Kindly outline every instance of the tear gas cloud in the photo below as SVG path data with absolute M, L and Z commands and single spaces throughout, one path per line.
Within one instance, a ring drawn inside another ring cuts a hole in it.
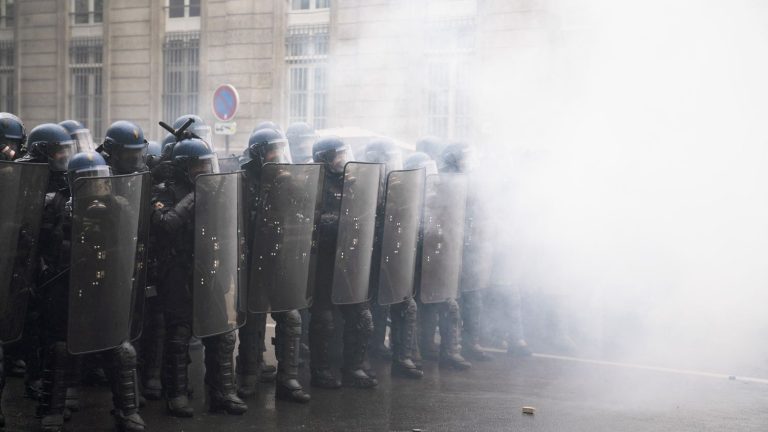
M 589 1 L 551 3 L 545 17 L 545 42 L 522 48 L 517 56 L 479 65 L 475 104 L 483 128 L 481 174 L 500 222 L 495 228 L 507 241 L 502 252 L 512 285 L 523 291 L 523 299 L 545 299 L 558 333 L 570 336 L 582 355 L 677 368 L 698 368 L 726 373 L 765 376 L 768 285 L 768 154 L 765 122 L 768 117 L 768 4 L 761 2 L 660 1 L 640 2 Z M 527 313 L 528 322 L 542 317 Z

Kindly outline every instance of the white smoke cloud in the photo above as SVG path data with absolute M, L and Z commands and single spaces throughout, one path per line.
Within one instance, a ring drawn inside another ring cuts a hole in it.
M 513 240 L 507 259 L 519 287 L 533 294 L 551 296 L 576 341 L 594 354 L 673 367 L 698 367 L 757 374 L 765 368 L 768 322 L 768 162 L 765 128 L 768 110 L 768 5 L 748 0 L 729 2 L 689 1 L 611 2 L 610 1 L 555 2 L 547 12 L 544 43 L 522 48 L 518 55 L 481 65 L 476 104 L 483 124 L 484 151 L 498 176 L 487 180 L 504 185 L 495 199 L 504 201 L 509 223 L 502 228 Z

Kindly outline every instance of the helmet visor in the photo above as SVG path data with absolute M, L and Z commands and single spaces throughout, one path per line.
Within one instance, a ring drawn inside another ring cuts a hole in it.
M 219 173 L 218 157 L 213 153 L 212 155 L 202 156 L 202 157 L 190 159 L 188 164 L 187 171 L 188 178 L 193 184 L 198 175 L 206 174 Z
M 193 123 L 194 124 L 190 126 L 189 130 L 194 134 L 204 141 L 205 141 L 208 146 L 213 150 L 212 143 L 212 132 L 210 127 L 206 125 L 201 125 L 197 126 Z
M 115 167 L 119 172 L 124 173 L 143 171 L 145 168 L 147 149 L 145 145 L 139 146 L 125 147 L 121 149 L 114 155 Z
M 292 161 L 289 144 L 287 140 L 274 140 L 276 141 L 271 141 L 265 145 L 261 146 L 260 151 L 260 156 L 261 154 L 263 164 L 274 163 L 290 164 Z
M 402 153 L 399 151 L 388 151 L 384 152 L 378 151 L 372 151 L 366 153 L 366 161 L 385 164 L 387 172 L 403 169 L 403 162 Z
M 107 177 L 112 175 L 111 170 L 108 166 L 98 166 L 96 167 L 91 167 L 68 173 L 68 179 L 73 192 L 75 194 L 82 197 L 97 196 L 105 196 L 111 193 L 108 181 L 99 181 L 77 182 L 79 179 L 91 177 Z
M 472 171 L 476 167 L 477 163 L 477 155 L 475 149 L 471 147 L 469 147 L 462 150 L 461 158 L 458 162 L 458 167 L 460 172 L 467 173 Z
M 65 142 L 52 143 L 48 144 L 47 153 L 49 161 L 49 168 L 53 171 L 62 172 L 66 171 L 69 161 L 75 152 L 75 146 L 74 141 L 63 141 Z
M 71 134 L 71 135 L 75 143 L 76 149 L 76 153 L 84 152 L 89 151 L 95 151 L 95 147 L 90 130 L 86 129 L 80 129 Z
M 346 164 L 351 161 L 354 161 L 354 156 L 351 147 L 347 145 L 338 149 L 333 152 L 329 152 L 329 158 L 328 162 L 329 168 L 332 172 L 337 173 L 343 173 Z
M 420 164 L 420 168 L 424 168 L 427 176 L 433 175 L 437 175 L 438 174 L 438 170 L 436 162 L 434 160 L 430 160 L 428 161 L 423 162 L 425 163 Z

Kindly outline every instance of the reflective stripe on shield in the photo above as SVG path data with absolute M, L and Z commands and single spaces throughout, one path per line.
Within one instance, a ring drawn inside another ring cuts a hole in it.
M 251 222 L 252 240 L 248 297 L 249 301 L 248 307 L 251 312 L 276 312 L 308 308 L 311 303 L 311 282 L 314 278 L 315 248 L 323 182 L 323 167 L 319 164 L 267 164 L 262 167 L 255 220 Z
M 120 176 L 81 178 L 76 181 L 73 188 L 71 253 L 71 266 L 69 288 L 68 327 L 68 349 L 73 354 L 78 354 L 108 350 L 129 339 L 136 266 L 140 216 L 142 212 L 142 200 L 143 184 L 149 177 L 144 173 Z
M 245 323 L 245 299 L 242 293 L 245 288 L 245 240 L 242 221 L 241 192 L 242 184 L 242 172 L 234 173 L 209 174 L 197 176 L 195 184 L 195 211 L 194 264 L 192 289 L 193 299 L 193 334 L 198 337 L 208 337 L 233 331 Z
M 423 224 L 423 235 L 421 255 L 420 300 L 424 303 L 432 303 L 443 302 L 458 296 L 463 247 L 467 189 L 467 181 L 465 175 L 441 174 L 428 176 L 426 182 L 425 205 Z
M 150 217 L 151 180 L 148 172 L 145 172 L 142 182 L 142 191 L 140 207 L 137 253 L 135 262 L 134 291 L 132 305 L 131 341 L 134 341 L 141 336 L 143 329 L 147 283 L 147 266 L 149 235 Z
M 413 296 L 418 240 L 424 200 L 425 170 L 393 171 L 388 174 L 383 225 L 381 239 L 380 261 L 378 271 L 378 302 L 382 305 L 399 303 Z
M 373 245 L 376 223 L 376 213 L 384 166 L 380 164 L 349 162 L 345 167 L 338 229 L 336 255 L 334 266 L 332 293 L 333 304 L 355 304 L 364 302 L 370 299 L 370 291 L 371 265 L 373 253 Z
M 0 196 L 3 202 L 0 208 L 0 344 L 13 342 L 21 337 L 27 309 L 28 295 L 34 284 L 38 239 L 49 173 L 48 164 L 30 164 L 0 161 Z

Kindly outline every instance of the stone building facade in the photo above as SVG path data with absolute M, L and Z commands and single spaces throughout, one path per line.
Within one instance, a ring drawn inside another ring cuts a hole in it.
M 0 109 L 19 113 L 29 128 L 40 123 L 72 118 L 85 122 L 98 141 L 110 122 L 128 118 L 143 127 L 150 138 L 161 139 L 163 135 L 157 121 L 171 121 L 179 114 L 196 112 L 213 126 L 212 95 L 218 85 L 226 83 L 236 86 L 240 99 L 231 151 L 238 151 L 246 142 L 251 129 L 261 120 L 272 119 L 284 126 L 293 121 L 306 121 L 320 128 L 355 126 L 410 142 L 428 133 L 455 139 L 472 139 L 478 124 L 472 93 L 476 67 L 489 59 L 515 55 L 517 49 L 549 36 L 545 0 L 0 0 Z M 217 135 L 215 143 L 223 151 L 223 138 Z

